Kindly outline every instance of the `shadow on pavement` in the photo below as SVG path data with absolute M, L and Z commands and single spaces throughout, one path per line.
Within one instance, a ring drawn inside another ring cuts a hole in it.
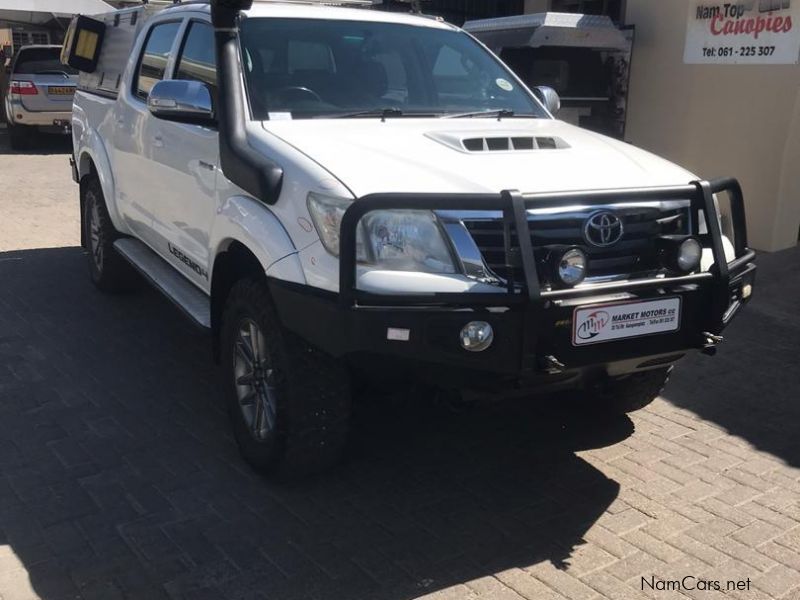
M 617 443 L 633 433 L 630 419 L 574 414 L 558 408 L 542 409 L 543 401 L 496 403 L 451 416 L 413 399 L 400 404 L 375 399 L 364 407 L 357 422 L 352 452 L 345 464 L 321 478 L 291 485 L 275 485 L 250 472 L 238 457 L 221 404 L 207 339 L 187 325 L 166 301 L 146 289 L 133 296 L 103 296 L 89 285 L 80 248 L 0 253 L 0 546 L 8 544 L 28 571 L 34 589 L 43 598 L 278 598 L 405 600 L 504 570 L 549 561 L 563 568 L 585 533 L 617 496 L 620 486 L 578 456 L 575 451 Z
M 716 357 L 695 356 L 685 361 L 677 370 L 664 394 L 668 401 L 720 426 L 732 434 L 744 439 L 758 449 L 772 454 L 794 467 L 800 466 L 800 438 L 797 434 L 797 424 L 800 420 L 800 314 L 800 247 L 773 254 L 763 254 L 758 257 L 759 270 L 755 296 L 752 302 L 725 332 L 726 340 Z
M 72 152 L 72 143 L 71 136 L 59 134 L 45 133 L 34 131 L 30 132 L 28 144 L 24 149 L 14 150 L 10 148 L 7 125 L 0 123 L 0 155 L 37 155 L 68 154 Z

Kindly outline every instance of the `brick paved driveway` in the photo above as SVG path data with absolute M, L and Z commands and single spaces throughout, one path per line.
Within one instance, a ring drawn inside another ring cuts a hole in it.
M 630 419 L 578 415 L 534 401 L 493 404 L 457 416 L 415 404 L 413 399 L 380 400 L 360 414 L 353 449 L 345 465 L 319 480 L 288 486 L 275 486 L 250 473 L 239 460 L 217 397 L 207 341 L 182 321 L 168 303 L 148 290 L 129 297 L 102 296 L 89 285 L 77 240 L 76 199 L 64 154 L 9 155 L 0 129 L 0 363 L 0 597 L 57 599 L 176 598 L 343 599 L 404 600 L 428 595 L 438 599 L 742 598 L 800 598 L 800 449 L 798 392 L 800 388 L 800 252 L 763 257 L 758 300 L 729 332 L 730 339 L 717 358 L 688 359 L 660 401 Z M 723 594 L 703 591 L 642 591 L 642 576 L 674 581 L 689 576 L 722 581 L 750 579 L 750 589 Z

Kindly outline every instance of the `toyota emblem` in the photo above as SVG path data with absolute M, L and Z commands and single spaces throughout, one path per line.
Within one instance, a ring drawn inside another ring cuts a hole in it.
M 601 248 L 613 246 L 620 241 L 624 233 L 624 227 L 622 219 L 611 211 L 600 211 L 590 216 L 586 222 L 584 229 L 584 238 L 590 245 Z

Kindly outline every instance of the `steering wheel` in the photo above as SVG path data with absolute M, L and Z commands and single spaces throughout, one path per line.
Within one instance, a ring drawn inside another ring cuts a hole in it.
M 288 94 L 292 92 L 298 92 L 301 94 L 307 95 L 311 97 L 316 101 L 322 103 L 324 102 L 320 95 L 316 92 L 308 87 L 300 86 L 287 86 L 278 90 L 276 93 L 279 97 L 283 98 L 285 94 Z

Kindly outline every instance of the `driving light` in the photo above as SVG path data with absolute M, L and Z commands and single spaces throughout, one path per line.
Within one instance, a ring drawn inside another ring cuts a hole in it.
M 588 259 L 585 252 L 577 248 L 572 248 L 560 254 L 556 254 L 555 272 L 558 278 L 561 282 L 568 286 L 574 287 L 583 282 L 587 274 Z
M 694 237 L 665 235 L 658 238 L 656 242 L 662 265 L 671 271 L 679 273 L 690 273 L 696 270 L 700 267 L 703 255 L 703 247 L 700 241 Z
M 680 270 L 684 272 L 689 273 L 697 269 L 700 265 L 703 252 L 703 248 L 700 242 L 694 238 L 687 238 L 679 247 L 677 259 L 677 264 Z
M 486 350 L 492 345 L 494 338 L 493 328 L 489 323 L 481 321 L 475 321 L 467 324 L 462 330 L 460 334 L 460 341 L 463 348 L 470 352 L 481 352 Z

